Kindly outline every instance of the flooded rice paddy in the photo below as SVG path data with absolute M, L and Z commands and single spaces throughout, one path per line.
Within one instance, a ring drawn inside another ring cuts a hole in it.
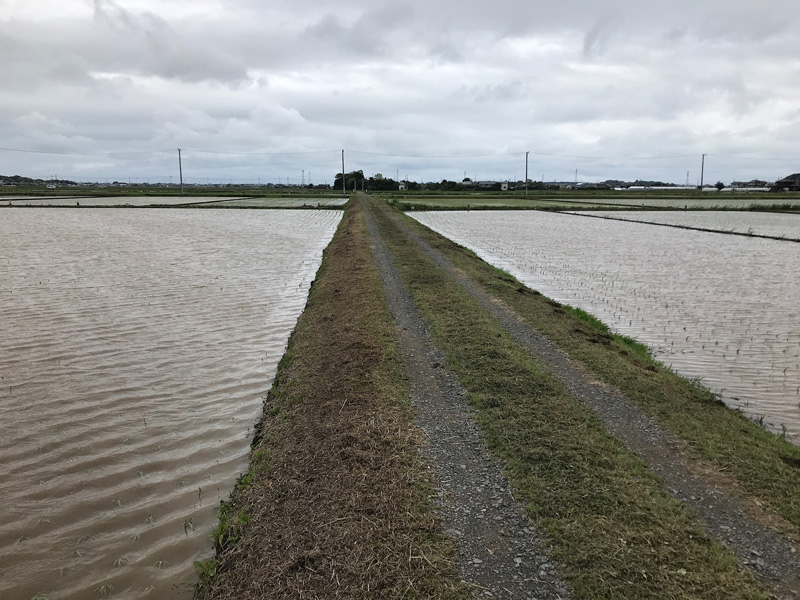
M 39 207 L 50 206 L 57 207 L 123 207 L 180 206 L 178 205 L 247 208 L 304 208 L 341 207 L 347 202 L 348 198 L 335 196 L 315 196 L 309 197 L 299 196 L 277 197 L 271 196 L 262 198 L 233 196 L 227 197 L 195 196 L 120 196 L 98 197 L 0 197 L 0 206 Z
M 190 597 L 195 575 L 192 562 L 213 555 L 209 534 L 216 523 L 216 509 L 246 466 L 252 431 L 286 342 L 305 301 L 324 249 L 341 217 L 341 211 L 74 210 L 0 210 L 0 410 L 0 473 L 0 598 L 28 600 L 40 592 L 50 599 Z
M 228 201 L 222 204 L 223 207 L 274 208 L 291 208 L 295 207 L 316 208 L 321 208 L 342 207 L 349 199 L 345 197 L 288 197 L 284 198 L 278 197 L 270 197 L 266 198 L 244 198 Z
M 800 437 L 800 314 L 797 298 L 800 287 L 800 247 L 797 243 L 686 230 L 658 226 L 535 211 L 463 212 L 412 212 L 413 218 L 471 250 L 545 295 L 593 314 L 618 332 L 637 339 L 651 347 L 657 359 L 719 393 L 724 401 L 778 432 L 785 431 L 796 443 Z M 740 212 L 737 227 L 761 227 L 758 215 Z
M 236 200 L 238 196 L 223 197 L 185 196 L 123 196 L 91 197 L 69 196 L 58 197 L 36 196 L 22 196 L 13 198 L 0 197 L 0 204 L 15 206 L 35 207 L 54 206 L 73 207 L 134 206 L 139 207 L 155 205 L 162 206 L 170 206 L 191 203 Z
M 800 239 L 800 213 L 781 213 L 755 212 L 744 215 L 736 211 L 626 211 L 595 211 L 577 214 L 630 221 L 654 223 L 682 227 L 691 227 L 718 231 L 786 238 L 796 240 Z
M 613 197 L 608 197 L 601 199 L 594 199 L 590 196 L 583 196 L 577 195 L 568 202 L 597 206 L 657 208 L 668 209 L 700 209 L 704 210 L 721 209 L 747 210 L 752 206 L 761 207 L 770 207 L 774 205 L 782 205 L 800 208 L 800 198 L 796 195 L 788 195 L 776 194 L 767 196 L 763 195 L 755 196 L 745 192 L 719 192 L 706 190 L 702 195 L 698 194 L 693 196 L 677 195 L 672 197 L 655 195 L 649 198 L 646 193 L 639 193 L 624 191 L 615 192 Z

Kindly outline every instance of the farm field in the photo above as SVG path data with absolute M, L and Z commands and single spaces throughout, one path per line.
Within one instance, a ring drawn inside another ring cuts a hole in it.
M 227 207 L 244 208 L 282 208 L 339 207 L 344 205 L 347 198 L 315 196 L 301 196 L 273 196 L 257 198 L 236 196 L 211 198 L 207 196 L 120 196 L 64 197 L 27 197 L 3 198 L 0 202 L 0 206 L 51 207 L 146 207 L 183 206 L 223 208 Z
M 782 194 L 743 192 L 699 192 L 692 190 L 603 191 L 573 190 L 540 191 L 535 190 L 525 196 L 524 191 L 504 192 L 460 192 L 452 193 L 402 192 L 382 193 L 377 196 L 403 210 L 476 210 L 509 209 L 588 210 L 616 209 L 625 210 L 639 208 L 657 209 L 736 210 L 751 209 L 769 210 L 777 207 L 795 209 L 800 209 L 800 196 L 793 194 Z
M 67 211 L 46 209 L 6 210 L 0 219 L 0 314 L 4 326 L 0 346 L 0 404 L 4 415 L 0 431 L 0 454 L 3 458 L 0 498 L 5 509 L 0 517 L 0 598 L 29 598 L 41 592 L 51 599 L 79 599 L 113 594 L 113 598 L 167 597 L 190 592 L 196 578 L 192 562 L 212 555 L 209 534 L 217 523 L 216 509 L 246 466 L 252 430 L 295 321 L 302 310 L 322 254 L 341 217 L 341 211 L 277 211 L 116 210 L 86 209 Z
M 620 191 L 612 197 L 597 198 L 584 203 L 593 207 L 644 208 L 659 209 L 740 210 L 750 209 L 751 207 L 767 209 L 773 206 L 780 206 L 800 209 L 800 198 L 796 195 L 789 195 L 762 193 L 752 193 L 718 192 L 704 191 L 702 196 L 695 192 L 689 192 L 683 195 L 666 195 Z M 580 197 L 577 196 L 567 202 L 581 202 Z
M 435 212 L 411 213 L 416 220 L 466 247 L 547 296 L 594 314 L 616 331 L 649 345 L 655 357 L 687 377 L 700 379 L 704 385 L 721 394 L 724 401 L 778 432 L 784 431 L 796 441 L 800 432 L 800 314 L 794 301 L 799 284 L 800 252 L 796 243 L 731 236 L 554 213 L 511 211 L 507 212 Z M 742 213 L 740 226 L 746 227 L 750 213 Z
M 221 202 L 215 205 L 219 207 L 256 208 L 321 208 L 342 207 L 349 199 L 345 197 L 323 197 L 319 196 L 311 197 L 299 197 L 294 197 L 241 198 Z
M 670 225 L 678 227 L 689 227 L 707 229 L 722 232 L 730 232 L 796 239 L 800 239 L 800 214 L 763 213 L 751 212 L 744 215 L 738 211 L 592 211 L 578 214 L 629 221 Z

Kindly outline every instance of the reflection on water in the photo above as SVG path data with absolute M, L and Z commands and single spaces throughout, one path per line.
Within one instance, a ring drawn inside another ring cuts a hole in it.
M 734 211 L 624 211 L 594 211 L 580 214 L 623 220 L 699 228 L 723 232 L 732 232 L 785 238 L 795 240 L 800 239 L 800 214 L 759 212 L 745 213 Z
M 800 313 L 796 299 L 800 288 L 800 247 L 797 243 L 733 236 L 560 214 L 526 211 L 498 212 L 431 212 L 411 214 L 420 222 L 467 247 L 549 297 L 580 308 L 600 318 L 617 332 L 636 338 L 652 348 L 656 358 L 688 377 L 697 378 L 731 404 L 780 433 L 784 428 L 795 442 L 800 432 Z M 740 214 L 744 227 L 751 214 Z
M 304 304 L 322 252 L 342 215 L 334 211 L 287 211 L 91 210 L 32 209 L 3 211 L 0 220 L 0 400 L 0 502 L 0 598 L 27 599 L 41 592 L 51 600 L 87 598 L 113 590 L 113 598 L 170 597 L 189 590 L 194 580 L 192 561 L 211 556 L 210 532 L 215 523 L 215 509 L 245 467 L 253 426 L 290 332 Z
M 67 206 L 72 207 L 138 207 L 187 205 L 211 207 L 268 208 L 341 207 L 346 203 L 348 198 L 335 195 L 316 195 L 307 196 L 297 195 L 284 197 L 268 196 L 264 197 L 234 196 L 227 197 L 209 196 L 138 196 L 74 197 L 20 196 L 0 197 L 0 206 L 27 207 Z

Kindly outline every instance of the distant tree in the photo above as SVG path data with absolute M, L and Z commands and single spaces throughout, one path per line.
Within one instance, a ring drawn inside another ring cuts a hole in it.
M 345 178 L 346 186 L 346 190 L 350 191 L 353 190 L 355 185 L 357 184 L 360 190 L 361 181 L 365 178 L 362 170 L 348 172 Z M 342 173 L 337 173 L 335 179 L 333 188 L 340 191 L 342 187 Z
M 715 188 L 719 191 L 720 191 L 725 188 L 725 184 L 721 181 L 719 181 L 715 184 Z
M 382 176 L 378 177 L 381 174 L 377 174 L 367 180 L 367 188 L 372 191 L 394 191 L 399 189 L 399 186 L 397 182 L 390 178 L 386 178 Z
M 442 191 L 454 191 L 463 189 L 463 185 L 456 182 L 443 179 L 438 188 Z

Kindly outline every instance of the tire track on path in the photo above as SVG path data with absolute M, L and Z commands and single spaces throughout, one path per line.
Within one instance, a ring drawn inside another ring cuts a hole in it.
M 383 241 L 371 213 L 375 205 L 361 196 L 374 258 L 384 285 L 389 306 L 398 326 L 401 352 L 418 421 L 427 438 L 428 445 L 423 449 L 434 471 L 441 517 L 448 533 L 457 539 L 459 568 L 465 581 L 475 586 L 477 595 L 490 598 L 549 599 L 571 599 L 568 585 L 558 576 L 558 567 L 549 557 L 544 539 L 527 517 L 523 506 L 515 500 L 497 462 L 489 456 L 464 397 L 465 393 L 452 374 L 443 367 L 444 356 L 433 344 L 426 326 L 400 276 L 390 252 Z
M 734 552 L 742 564 L 748 568 L 780 598 L 800 598 L 800 553 L 794 540 L 753 518 L 748 503 L 718 487 L 724 477 L 696 463 L 683 452 L 681 443 L 666 432 L 618 391 L 594 379 L 582 366 L 573 361 L 547 338 L 536 332 L 517 315 L 503 305 L 457 269 L 444 255 L 421 238 L 389 208 L 372 199 L 364 202 L 370 209 L 383 211 L 428 257 L 497 320 L 513 339 L 555 374 L 573 395 L 598 416 L 609 430 L 650 467 L 671 495 L 693 509 L 702 528 Z

